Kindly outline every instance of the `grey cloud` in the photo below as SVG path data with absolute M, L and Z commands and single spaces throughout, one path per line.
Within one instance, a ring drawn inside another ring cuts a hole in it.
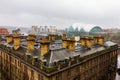
M 105 26 L 110 26 L 112 27 L 119 26 L 120 18 L 119 16 L 120 12 L 120 8 L 119 0 L 1 0 L 0 3 L 0 25 L 17 25 L 30 26 L 35 24 L 36 25 L 56 25 L 59 27 L 69 26 L 77 22 L 81 23 L 82 22 L 87 24 L 91 24 Z

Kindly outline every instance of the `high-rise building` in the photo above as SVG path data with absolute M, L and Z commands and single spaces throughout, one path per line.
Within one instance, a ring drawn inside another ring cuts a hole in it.
M 29 35 L 26 41 L 26 46 L 24 45 L 23 47 L 22 42 L 22 41 L 19 35 L 7 35 L 5 41 L 1 41 L 0 44 L 0 69 L 1 75 L 0 73 L 1 80 L 114 80 L 116 74 L 117 62 L 117 51 L 118 47 L 117 44 L 110 41 L 104 41 L 104 37 L 103 36 L 85 37 L 81 37 L 81 41 L 79 47 L 77 46 L 76 48 L 75 44 L 75 40 L 76 39 L 72 38 L 67 39 L 65 34 L 63 35 L 63 39 L 61 40 L 56 40 L 57 36 L 51 35 L 49 40 L 47 39 L 41 39 L 40 42 L 36 42 L 36 36 L 32 34 L 30 35 Z
M 41 27 L 36 26 L 32 26 L 32 28 L 30 32 L 30 33 L 38 35 L 39 34 L 43 33 L 47 34 L 52 33 L 56 33 L 57 32 L 57 28 L 54 26 L 39 26 Z

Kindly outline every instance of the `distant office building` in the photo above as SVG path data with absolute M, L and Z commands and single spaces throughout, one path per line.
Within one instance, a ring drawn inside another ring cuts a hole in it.
M 85 35 L 86 33 L 87 32 L 83 29 L 85 28 L 81 28 L 79 32 L 81 35 Z
M 73 27 L 74 26 L 70 26 L 68 30 L 68 32 L 75 32 L 75 31 Z
M 32 26 L 31 32 L 29 33 L 37 34 L 38 35 L 42 33 L 48 34 L 51 33 L 56 33 L 57 32 L 57 28 L 54 26 L 39 26 L 41 27 L 36 26 Z
M 38 26 L 32 26 L 30 33 L 34 33 L 34 34 L 38 33 Z
M 67 34 L 68 32 L 67 37 L 72 37 L 76 35 L 80 35 L 78 34 L 82 35 L 86 35 L 87 33 L 82 27 L 79 31 L 78 27 L 74 28 L 72 27 L 74 26 L 70 26 L 68 29 Z

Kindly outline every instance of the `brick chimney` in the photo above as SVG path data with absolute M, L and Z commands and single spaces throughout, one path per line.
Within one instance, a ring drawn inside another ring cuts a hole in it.
M 34 34 L 29 34 L 28 37 L 30 39 L 36 39 L 36 35 Z
M 65 39 L 62 39 L 62 46 L 63 48 L 67 48 L 68 47 L 68 43 L 67 38 L 63 38 Z
M 40 53 L 41 51 L 40 55 L 43 56 L 50 50 L 49 45 L 50 47 L 50 42 L 46 39 L 42 39 L 40 42 Z
M 96 35 L 98 36 L 94 36 L 94 42 L 95 44 L 104 45 L 104 37 L 100 35 Z
M 69 39 L 66 38 L 62 39 L 62 44 L 63 48 L 66 48 L 73 51 L 75 50 L 75 38 L 71 38 Z
M 92 43 L 93 39 L 90 37 L 86 37 L 86 45 L 90 50 L 92 47 Z
M 81 46 L 87 47 L 87 48 L 91 49 L 92 47 L 92 41 L 93 41 L 92 37 L 81 37 Z
M 30 51 L 34 50 L 35 39 L 30 37 L 28 38 L 27 39 L 27 50 Z
M 12 36 L 13 38 L 12 34 L 10 34 L 6 35 L 7 40 L 6 38 L 7 43 L 13 42 L 12 41 Z
M 49 36 L 49 40 L 52 40 L 52 38 L 50 34 L 49 34 L 48 38 Z
M 27 40 L 27 51 L 30 51 L 34 50 L 34 47 L 36 36 L 35 34 L 29 34 Z
M 81 37 L 80 41 L 81 39 L 81 46 L 86 46 L 86 38 L 85 37 Z
M 63 34 L 63 35 L 62 39 L 66 39 L 66 34 Z
M 98 39 L 99 37 L 98 36 L 94 36 L 94 38 L 93 39 L 95 44 L 98 44 Z
M 55 41 L 55 37 L 56 38 L 54 34 L 50 34 L 49 37 L 50 42 L 51 40 L 54 41 Z
M 99 46 L 100 45 L 104 45 L 104 37 L 103 36 L 99 36 L 98 41 Z
M 68 43 L 67 41 L 68 49 L 74 51 L 75 49 L 75 38 L 70 38 L 68 41 L 67 39 Z
M 20 46 L 20 36 L 18 35 L 14 35 L 14 50 L 17 50 Z

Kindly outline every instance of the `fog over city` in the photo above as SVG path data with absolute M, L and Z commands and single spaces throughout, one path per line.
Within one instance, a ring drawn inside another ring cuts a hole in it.
M 119 17 L 120 11 L 120 1 L 118 0 L 0 0 L 0 26 L 21 26 L 30 27 L 33 25 L 39 25 L 37 26 L 44 25 L 54 25 L 58 27 L 59 28 L 64 28 L 68 27 L 72 25 L 79 27 L 83 27 L 87 25 L 88 28 L 90 28 L 94 26 L 95 25 L 100 26 L 104 28 L 109 28 L 107 27 L 114 28 L 120 28 L 120 15 Z

